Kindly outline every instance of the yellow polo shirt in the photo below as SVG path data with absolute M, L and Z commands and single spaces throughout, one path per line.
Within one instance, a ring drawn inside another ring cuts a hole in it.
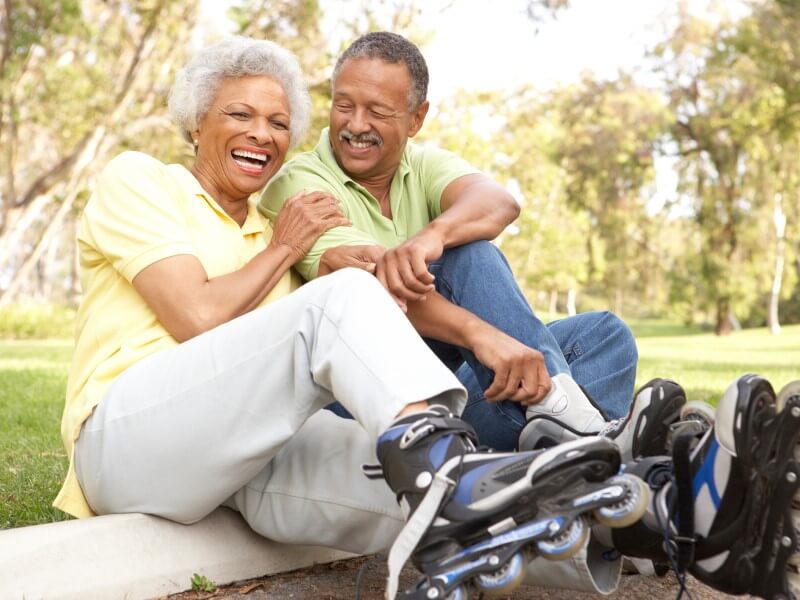
M 84 296 L 77 315 L 76 343 L 68 380 L 61 432 L 70 462 L 67 478 L 54 503 L 56 507 L 77 517 L 93 516 L 74 473 L 73 450 L 83 424 L 115 379 L 129 367 L 151 354 L 179 344 L 164 328 L 131 283 L 135 276 L 146 267 L 166 257 L 188 254 L 198 257 L 210 279 L 239 269 L 266 246 L 272 231 L 250 201 L 245 224 L 240 227 L 204 190 L 192 174 L 181 165 L 166 165 L 143 153 L 125 152 L 112 160 L 98 178 L 94 192 L 83 213 L 77 234 L 81 282 Z M 265 304 L 288 294 L 299 286 L 300 278 L 288 271 L 263 302 Z

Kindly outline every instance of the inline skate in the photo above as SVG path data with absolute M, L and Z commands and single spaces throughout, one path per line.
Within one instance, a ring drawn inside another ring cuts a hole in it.
M 798 537 L 796 504 L 800 473 L 797 445 L 800 434 L 800 394 L 795 386 L 781 395 L 782 410 L 777 410 L 775 394 L 769 382 L 755 375 L 745 375 L 730 385 L 719 403 L 713 427 L 700 438 L 695 435 L 680 436 L 673 441 L 672 458 L 645 458 L 631 465 L 627 472 L 640 475 L 654 491 L 652 505 L 640 521 L 628 528 L 611 530 L 610 537 L 615 548 L 625 555 L 669 562 L 684 586 L 683 574 L 688 571 L 701 581 L 721 591 L 732 594 L 751 594 L 772 600 L 800 598 L 797 594 Z
M 795 551 L 789 558 L 787 569 L 787 577 L 790 590 L 795 600 L 800 600 L 800 547 L 796 547 Z M 798 404 L 798 399 L 800 399 L 800 380 L 796 380 L 784 386 L 778 394 L 776 402 L 777 410 L 781 411 L 785 410 L 791 399 L 793 411 Z M 795 530 L 800 539 L 800 493 L 796 493 L 792 503 L 792 517 Z M 800 445 L 795 445 L 794 460 L 800 465 Z
M 528 560 L 533 554 L 556 560 L 567 559 L 583 547 L 588 537 L 590 524 L 595 520 L 613 528 L 629 526 L 641 517 L 649 503 L 649 489 L 638 477 L 619 473 L 620 457 L 617 445 L 605 438 L 583 438 L 541 451 L 514 453 L 479 452 L 473 428 L 441 407 L 436 407 L 398 419 L 380 436 L 377 445 L 378 465 L 364 468 L 369 477 L 383 477 L 396 494 L 408 522 L 390 550 L 387 598 L 395 598 L 398 573 L 409 557 L 424 576 L 401 597 L 407 600 L 425 599 L 462 600 L 473 586 L 488 596 L 504 595 L 521 583 Z

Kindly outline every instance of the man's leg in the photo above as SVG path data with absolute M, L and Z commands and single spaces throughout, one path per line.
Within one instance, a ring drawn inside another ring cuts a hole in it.
M 495 402 L 488 402 L 483 393 L 483 389 L 469 364 L 464 361 L 456 371 L 457 377 L 467 391 L 468 397 L 466 406 L 462 414 L 462 418 L 474 427 L 482 444 L 501 451 L 512 451 L 516 449 L 519 435 L 526 422 L 525 408 L 518 403 L 510 400 Z
M 505 258 L 497 248 L 488 242 L 475 242 L 446 250 L 442 257 L 429 267 L 436 277 L 437 291 L 450 301 L 468 310 L 523 343 L 542 352 L 548 372 L 555 377 L 552 395 L 531 410 L 566 420 L 580 431 L 598 431 L 606 421 L 594 406 L 605 412 L 606 402 L 603 397 L 587 398 L 574 381 L 585 386 L 589 381 L 583 378 L 599 376 L 603 363 L 614 369 L 610 377 L 603 376 L 602 385 L 593 388 L 603 393 L 619 382 L 621 387 L 610 400 L 610 415 L 624 414 L 619 398 L 626 396 L 629 405 L 634 381 L 621 381 L 621 375 L 628 376 L 635 373 L 635 345 L 629 331 L 619 319 L 600 314 L 576 320 L 566 319 L 555 329 L 561 340 L 535 316 L 518 286 Z M 482 402 L 482 391 L 491 384 L 493 373 L 479 363 L 470 351 L 428 339 L 431 349 L 452 369 L 456 370 L 463 359 L 467 362 L 473 372 L 463 368 L 459 371 L 459 378 L 468 390 L 470 399 L 465 417 L 477 430 L 482 442 L 499 449 L 513 449 L 526 418 L 525 410 L 519 404 L 507 401 L 499 404 Z M 574 373 L 560 343 L 571 343 L 570 356 L 577 364 L 579 374 Z M 573 339 L 576 326 L 590 326 L 591 334 Z M 565 404 L 558 399 L 565 394 L 570 399 Z
M 566 318 L 546 325 L 535 315 L 521 291 L 504 256 L 494 245 L 482 241 L 447 249 L 441 259 L 431 264 L 430 270 L 436 277 L 436 290 L 450 301 L 468 310 L 523 343 L 542 352 L 548 372 L 552 376 L 562 373 L 568 374 L 588 391 L 594 401 L 611 419 L 625 415 L 632 399 L 638 355 L 633 335 L 621 319 L 609 312 L 593 312 Z M 491 372 L 485 369 L 467 352 L 462 356 L 473 367 L 478 381 L 484 389 L 491 384 Z M 443 354 L 440 347 L 432 345 L 437 355 Z
M 627 414 L 633 397 L 638 356 L 635 340 L 629 328 L 619 317 L 609 312 L 589 312 L 551 322 L 546 326 L 557 342 L 568 364 L 573 377 L 597 403 L 610 418 L 619 418 Z
M 430 265 L 429 269 L 435 276 L 436 290 L 449 301 L 473 313 L 493 326 L 543 354 L 547 370 L 551 376 L 560 373 L 570 374 L 571 370 L 555 337 L 533 312 L 521 291 L 505 258 L 499 250 L 489 242 L 479 241 L 447 249 L 441 258 Z M 480 365 L 472 354 L 465 351 L 463 357 L 474 368 L 478 380 L 485 390 L 492 383 L 492 373 Z

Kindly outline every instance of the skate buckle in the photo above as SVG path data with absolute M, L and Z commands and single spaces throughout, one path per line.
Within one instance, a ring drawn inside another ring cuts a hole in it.
M 697 539 L 695 536 L 676 535 L 670 540 L 676 552 L 677 565 L 682 572 L 691 565 L 694 561 Z
M 435 425 L 429 422 L 427 418 L 424 418 L 411 424 L 403 434 L 399 444 L 400 449 L 407 449 L 415 444 L 419 440 L 427 436 L 436 429 Z

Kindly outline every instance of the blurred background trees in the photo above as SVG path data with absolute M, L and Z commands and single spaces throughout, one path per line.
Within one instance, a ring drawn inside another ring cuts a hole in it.
M 456 151 L 497 178 L 519 198 L 523 214 L 499 240 L 532 304 L 543 314 L 609 308 L 627 317 L 667 317 L 708 324 L 721 335 L 738 326 L 769 325 L 776 334 L 782 323 L 800 323 L 800 35 L 800 0 L 749 1 L 736 19 L 714 9 L 697 16 L 681 2 L 659 43 L 649 50 L 646 75 L 621 72 L 605 79 L 586 74 L 576 82 L 545 90 L 526 84 L 500 91 L 460 92 L 436 104 L 419 140 Z M 168 0 L 7 0 L 0 5 L 0 305 L 35 301 L 74 304 L 79 297 L 74 242 L 76 218 L 92 190 L 94 176 L 114 154 L 129 148 L 149 152 L 166 161 L 189 161 L 191 151 L 176 135 L 166 115 L 166 96 L 176 69 L 198 45 L 214 39 L 200 4 Z M 314 0 L 232 0 L 227 11 L 231 31 L 274 40 L 297 53 L 309 80 L 315 107 L 313 130 L 303 148 L 312 147 L 327 119 L 330 71 L 339 49 L 325 38 L 323 22 L 338 5 Z M 351 2 L 337 23 L 342 45 L 368 30 L 383 28 L 403 33 L 424 47 L 436 34 L 427 28 L 418 1 L 384 0 L 380 2 Z M 569 0 L 520 0 L 520 16 L 543 30 L 571 6 Z M 678 180 L 675 192 L 666 197 L 655 190 L 665 172 Z

